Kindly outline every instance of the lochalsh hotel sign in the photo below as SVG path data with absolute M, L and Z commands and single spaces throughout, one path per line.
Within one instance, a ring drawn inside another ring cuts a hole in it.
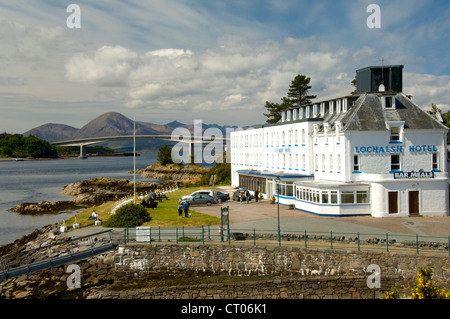
M 402 145 L 398 145 L 392 144 L 394 145 L 380 146 L 355 146 L 355 153 L 392 153 L 402 153 L 404 149 L 408 150 L 408 151 L 413 153 L 426 152 L 438 152 L 436 145 L 410 145 L 409 147 L 405 147 Z
M 393 145 L 381 146 L 355 146 L 355 153 L 361 154 L 365 154 L 394 153 L 403 153 L 404 149 L 412 153 L 427 152 L 437 152 L 437 148 L 436 145 L 412 145 L 405 147 L 402 145 L 397 145 Z M 421 170 L 417 172 L 413 171 L 409 172 L 403 172 L 401 171 L 397 172 L 393 172 L 394 179 L 413 179 L 434 178 L 434 171 L 428 172 Z

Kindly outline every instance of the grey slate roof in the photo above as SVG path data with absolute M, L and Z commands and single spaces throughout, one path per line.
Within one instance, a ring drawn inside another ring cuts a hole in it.
M 404 121 L 404 130 L 412 129 L 416 130 L 427 129 L 440 129 L 447 130 L 447 128 L 439 122 L 432 116 L 423 110 L 402 93 L 395 94 L 396 104 L 396 109 L 383 109 L 379 93 L 368 93 L 361 94 L 354 104 L 348 106 L 347 112 L 336 114 L 324 114 L 323 123 L 329 123 L 332 130 L 336 121 L 340 121 L 343 127 L 343 131 L 382 131 L 387 130 L 386 121 Z M 321 125 L 320 131 L 323 131 L 323 125 Z

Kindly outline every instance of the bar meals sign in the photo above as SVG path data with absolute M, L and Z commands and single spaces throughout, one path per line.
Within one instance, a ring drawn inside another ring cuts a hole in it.
M 394 179 L 409 179 L 428 178 L 434 178 L 434 172 L 426 172 L 422 171 L 416 172 L 413 171 L 409 172 L 394 172 Z

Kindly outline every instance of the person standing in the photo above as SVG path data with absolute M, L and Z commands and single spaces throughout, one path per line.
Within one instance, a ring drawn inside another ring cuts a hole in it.
M 255 201 L 258 202 L 259 192 L 257 189 L 255 192 L 255 196 L 254 194 L 255 198 Z
M 183 208 L 185 216 L 186 217 L 188 217 L 189 205 L 188 201 L 186 199 L 185 202 L 183 204 Z
M 249 190 L 247 189 L 245 194 L 246 196 L 246 203 L 248 204 L 249 203 L 250 195 Z
M 179 217 L 182 217 L 183 206 L 182 203 L 179 203 L 178 207 L 178 211 Z

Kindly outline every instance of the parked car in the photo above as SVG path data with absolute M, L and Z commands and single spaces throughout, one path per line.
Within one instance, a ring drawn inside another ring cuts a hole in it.
M 219 191 L 217 193 L 218 202 L 221 203 L 219 202 L 224 202 L 228 200 L 230 200 L 230 195 L 228 193 L 224 193 Z
M 186 199 L 189 204 L 192 205 L 205 205 L 209 206 L 213 204 L 217 203 L 216 197 L 215 199 L 214 197 L 204 194 L 200 194 L 196 195 L 191 198 Z M 185 200 L 180 199 L 180 203 L 181 202 Z
M 216 199 L 217 202 L 217 192 L 212 190 L 200 190 L 194 192 L 189 195 L 183 196 L 181 197 L 180 201 L 182 201 L 186 199 L 192 199 L 194 196 L 199 195 L 208 195 Z

